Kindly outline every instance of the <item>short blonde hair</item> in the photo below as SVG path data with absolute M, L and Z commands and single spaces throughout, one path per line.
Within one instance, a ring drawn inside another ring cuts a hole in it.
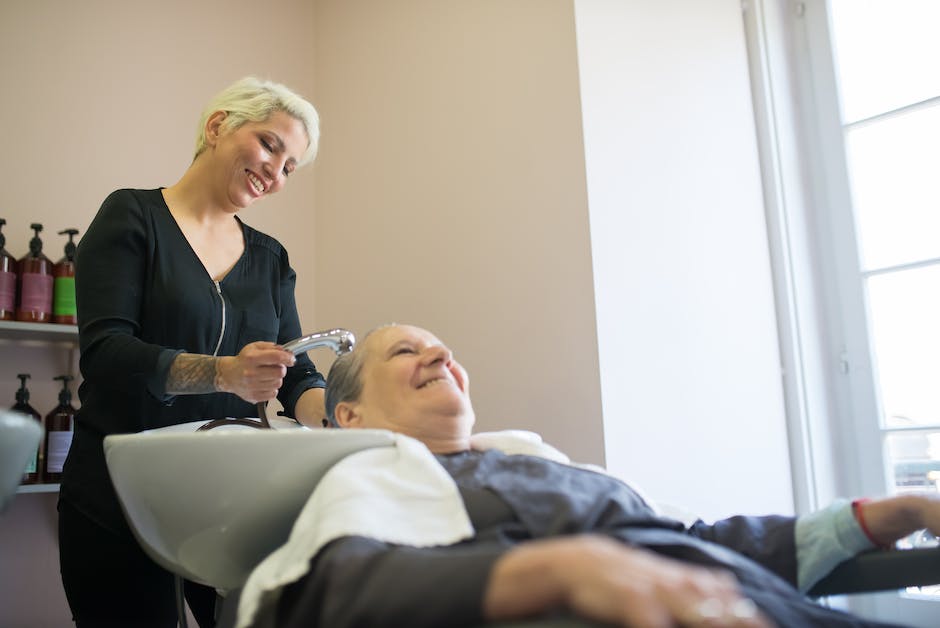
M 308 146 L 297 165 L 301 166 L 313 160 L 317 153 L 319 137 L 319 116 L 313 105 L 284 85 L 248 76 L 235 82 L 217 94 L 208 104 L 202 113 L 197 134 L 194 158 L 203 152 L 207 146 L 205 131 L 206 124 L 210 116 L 217 111 L 223 111 L 227 114 L 222 124 L 222 132 L 227 133 L 237 129 L 246 123 L 266 121 L 275 111 L 283 111 L 302 122 L 305 128 L 308 140 Z

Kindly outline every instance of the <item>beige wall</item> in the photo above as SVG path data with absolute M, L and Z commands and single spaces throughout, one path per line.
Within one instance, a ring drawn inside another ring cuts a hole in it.
M 535 430 L 578 460 L 604 463 L 575 38 L 571 1 L 520 0 L 372 2 L 360 0 L 321 0 L 318 4 L 316 39 L 316 98 L 324 120 L 322 154 L 317 167 L 316 207 L 316 325 L 347 325 L 359 334 L 387 321 L 416 323 L 432 330 L 451 346 L 470 373 L 479 430 L 515 427 Z

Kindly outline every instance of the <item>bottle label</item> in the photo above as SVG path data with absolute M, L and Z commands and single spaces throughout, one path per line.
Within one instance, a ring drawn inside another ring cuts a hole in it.
M 54 283 L 53 314 L 57 316 L 76 316 L 75 280 L 74 277 L 56 277 Z
M 50 431 L 48 435 L 46 458 L 46 473 L 61 473 L 67 455 L 72 441 L 73 431 Z
M 7 271 L 0 271 L 0 311 L 13 311 L 15 306 L 15 290 L 16 278 L 15 273 Z
M 35 473 L 37 469 L 38 445 L 35 453 L 31 456 L 28 462 L 24 472 L 26 474 L 31 474 Z
M 53 277 L 50 275 L 34 273 L 24 273 L 21 278 L 22 287 L 19 310 L 26 312 L 41 313 L 51 313 L 53 286 Z

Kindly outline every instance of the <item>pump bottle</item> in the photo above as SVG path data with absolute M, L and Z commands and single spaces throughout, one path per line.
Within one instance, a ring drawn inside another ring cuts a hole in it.
M 16 286 L 17 281 L 16 270 L 16 261 L 14 257 L 5 250 L 5 236 L 0 232 L 0 320 L 15 320 Z M 6 224 L 6 220 L 0 217 L 0 228 Z
M 56 263 L 53 268 L 53 275 L 54 279 L 53 292 L 52 323 L 69 324 L 73 325 L 77 323 L 75 289 L 75 265 L 74 260 L 76 248 L 73 238 L 79 231 L 73 227 L 59 232 L 59 235 L 67 234 L 69 239 L 65 246 L 65 256 Z
M 16 312 L 16 320 L 26 322 L 50 322 L 52 311 L 53 281 L 51 260 L 42 253 L 42 242 L 39 235 L 43 228 L 42 224 L 34 223 L 30 226 L 35 232 L 34 237 L 29 242 L 29 252 L 18 262 L 19 286 L 19 300 Z
M 71 445 L 74 426 L 74 418 L 76 410 L 71 404 L 72 395 L 67 383 L 74 378 L 69 375 L 61 375 L 53 379 L 63 382 L 63 388 L 59 394 L 59 404 L 45 418 L 45 465 L 42 476 L 42 481 L 48 483 L 55 483 L 61 480 L 63 465 Z
M 25 373 L 16 375 L 21 381 L 20 387 L 16 394 L 16 401 L 11 409 L 25 415 L 31 416 L 42 425 L 42 417 L 29 403 L 30 394 L 26 386 L 26 380 L 30 378 L 30 375 Z M 35 453 L 28 463 L 24 473 L 22 484 L 34 484 L 40 481 L 41 471 L 44 460 L 43 442 L 39 444 Z

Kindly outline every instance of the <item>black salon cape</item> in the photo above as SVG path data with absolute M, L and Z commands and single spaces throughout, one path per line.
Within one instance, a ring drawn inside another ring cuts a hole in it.
M 286 250 L 274 239 L 240 222 L 245 242 L 245 252 L 223 280 L 216 285 L 192 249 L 165 204 L 161 190 L 119 190 L 109 195 L 77 247 L 76 280 L 82 383 L 78 391 L 81 405 L 76 417 L 74 438 L 64 469 L 60 497 L 103 526 L 117 533 L 129 535 L 106 468 L 102 445 L 105 435 L 140 431 L 203 419 L 257 416 L 256 406 L 228 393 L 176 396 L 165 395 L 165 385 L 170 364 L 178 353 L 234 355 L 248 343 L 260 340 L 283 343 L 302 335 L 294 296 L 295 278 Z M 324 379 L 306 355 L 301 355 L 285 377 L 278 398 L 290 415 L 299 396 L 309 388 L 325 386 Z M 167 468 L 173 465 L 172 452 L 167 452 Z
M 780 626 L 876 626 L 813 603 L 794 588 L 796 573 L 793 517 L 733 517 L 710 525 L 699 522 L 687 529 L 679 522 L 658 517 L 634 491 L 611 476 L 534 457 L 490 451 L 437 456 L 457 484 L 476 532 L 474 539 L 446 547 L 421 549 L 391 545 L 361 537 L 346 537 L 332 542 L 313 559 L 309 574 L 283 591 L 275 624 L 278 628 L 404 626 L 419 628 L 475 626 L 482 623 L 482 602 L 488 576 L 496 560 L 517 542 L 566 534 L 594 532 L 605 534 L 683 561 L 731 569 L 739 579 L 744 593 Z

